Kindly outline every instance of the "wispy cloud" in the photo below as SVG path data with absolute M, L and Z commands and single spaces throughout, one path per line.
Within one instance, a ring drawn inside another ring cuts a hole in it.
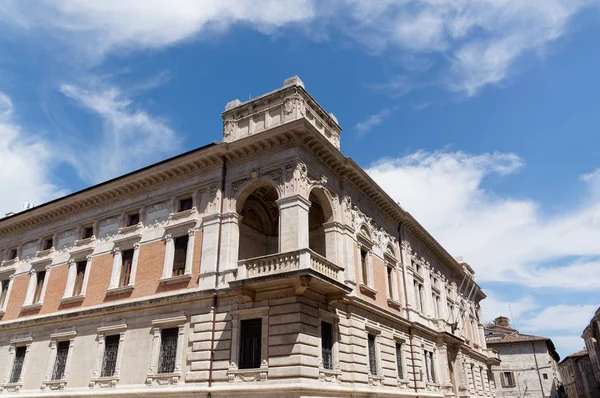
M 69 158 L 82 178 L 87 181 L 97 183 L 143 166 L 160 159 L 177 151 L 180 145 L 180 137 L 169 126 L 166 120 L 157 117 L 138 107 L 116 86 L 100 82 L 96 82 L 87 87 L 68 84 L 62 84 L 59 91 L 74 100 L 76 104 L 89 111 L 101 119 L 103 127 L 101 137 L 97 140 L 81 145 L 86 156 L 82 156 L 80 151 L 72 149 L 68 152 L 79 154 Z
M 364 136 L 370 132 L 374 128 L 379 126 L 391 115 L 395 108 L 386 108 L 370 116 L 365 120 L 356 124 L 355 129 L 359 136 Z

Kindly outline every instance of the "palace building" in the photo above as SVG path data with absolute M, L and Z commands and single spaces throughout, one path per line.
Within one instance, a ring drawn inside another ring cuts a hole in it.
M 326 111 L 307 93 L 301 80 L 293 76 L 279 89 L 246 102 L 230 101 L 223 112 L 223 142 L 214 143 L 39 206 L 0 219 L 0 388 L 5 396 L 41 396 L 348 397 L 492 397 L 494 388 L 490 367 L 499 364 L 498 353 L 486 347 L 479 302 L 486 297 L 475 281 L 473 268 L 453 257 L 407 212 L 389 196 L 354 161 L 340 153 L 340 127 L 335 117 Z

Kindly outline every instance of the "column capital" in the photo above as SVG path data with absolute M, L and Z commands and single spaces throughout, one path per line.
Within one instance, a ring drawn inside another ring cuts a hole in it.
M 311 202 L 299 194 L 287 196 L 279 199 L 277 201 L 278 206 L 282 209 L 288 207 L 294 206 L 295 205 L 299 205 L 305 207 L 307 211 L 310 208 Z

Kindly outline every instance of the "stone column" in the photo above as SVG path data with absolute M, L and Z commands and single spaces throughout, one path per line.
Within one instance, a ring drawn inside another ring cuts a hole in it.
M 239 252 L 239 227 L 241 216 L 237 213 L 234 212 L 224 213 L 222 219 L 220 265 L 220 278 L 227 283 L 232 280 L 234 280 L 234 274 L 237 269 L 237 265 Z
M 199 289 L 202 290 L 217 288 L 217 277 L 216 273 L 219 232 L 219 225 L 221 221 L 221 213 L 214 213 L 204 217 L 202 223 L 203 228 L 202 251 L 199 284 Z
M 278 199 L 280 217 L 279 218 L 279 252 L 282 253 L 303 249 L 309 247 L 309 231 L 308 218 L 310 202 L 299 194 Z
M 163 264 L 163 269 L 162 278 L 169 278 L 172 276 L 172 272 L 174 259 L 174 240 L 171 234 L 167 234 L 164 239 L 165 241 L 165 252 Z
M 343 226 L 339 223 L 335 221 L 323 223 L 325 237 L 326 257 L 331 262 L 344 268 L 346 267 L 343 260 L 343 241 L 344 237 L 343 232 Z
M 113 251 L 113 264 L 110 284 L 110 288 L 118 287 L 119 283 L 120 271 L 122 264 L 122 255 L 120 247 L 115 247 Z
M 344 252 L 345 256 L 344 255 L 345 278 L 345 282 L 353 285 L 357 285 L 356 274 L 355 246 L 356 244 L 354 232 L 355 233 L 353 228 L 345 224 L 343 231 Z
M 195 234 L 196 232 L 194 228 L 188 230 L 188 240 L 186 252 L 186 259 L 184 273 L 186 275 L 191 275 L 191 271 L 193 262 L 194 247 L 195 239 Z
M 71 297 L 73 292 L 74 284 L 75 278 L 76 280 L 77 268 L 77 263 L 73 260 L 69 260 L 68 265 L 68 272 L 66 285 L 64 295 L 63 293 L 63 298 Z

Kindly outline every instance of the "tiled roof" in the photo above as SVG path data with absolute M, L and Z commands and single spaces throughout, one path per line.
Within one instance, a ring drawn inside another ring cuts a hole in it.
M 572 358 L 586 356 L 588 355 L 588 353 L 586 349 L 583 349 L 567 356 L 565 359 L 570 358 Z
M 531 335 L 521 334 L 507 334 L 505 335 L 494 335 L 493 338 L 486 338 L 487 345 L 499 344 L 516 343 L 522 342 L 543 341 L 547 341 L 551 339 L 544 337 Z

